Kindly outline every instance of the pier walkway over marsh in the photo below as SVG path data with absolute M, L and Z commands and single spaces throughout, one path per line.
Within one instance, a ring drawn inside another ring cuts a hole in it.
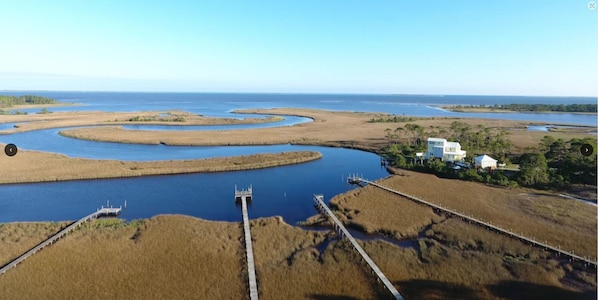
M 454 216 L 460 218 L 465 221 L 481 226 L 498 233 L 521 241 L 554 253 L 558 255 L 562 255 L 574 261 L 579 261 L 586 265 L 592 266 L 596 268 L 598 266 L 596 261 L 586 257 L 582 257 L 573 253 L 561 249 L 535 240 L 499 227 L 497 226 L 470 216 L 465 215 L 456 211 L 430 202 L 402 192 L 394 190 L 371 181 L 355 176 L 347 178 L 348 182 L 352 184 L 368 184 L 389 192 L 406 198 L 416 202 L 430 207 L 437 211 L 441 212 L 450 216 Z
M 323 195 L 314 195 L 314 205 L 319 212 L 323 215 L 327 216 L 331 220 L 333 225 L 337 231 L 340 237 L 343 237 L 349 240 L 353 246 L 367 263 L 371 269 L 373 273 L 375 273 L 388 291 L 392 294 L 395 299 L 403 300 L 403 297 L 396 289 L 379 268 L 352 236 L 349 232 L 340 221 L 328 207 L 323 200 L 324 199 Z
M 248 278 L 250 297 L 251 300 L 258 300 L 258 293 L 254 261 L 252 243 L 248 213 L 247 202 L 252 200 L 252 189 L 251 185 L 247 190 L 238 190 L 235 185 L 235 201 L 241 201 L 242 207 L 242 211 L 244 234 L 248 272 Z
M 96 211 L 84 217 L 73 223 L 39 244 L 25 253 L 18 257 L 13 260 L 7 264 L 0 268 L 0 274 L 4 274 L 8 270 L 16 266 L 23 261 L 40 250 L 47 246 L 52 244 L 72 231 L 77 228 L 83 223 L 104 216 L 115 216 L 119 215 L 123 208 L 102 207 Z

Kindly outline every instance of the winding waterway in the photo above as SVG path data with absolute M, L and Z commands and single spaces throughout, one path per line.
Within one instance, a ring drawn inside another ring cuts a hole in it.
M 253 184 L 254 200 L 248 209 L 252 218 L 280 215 L 289 223 L 294 223 L 315 214 L 311 200 L 314 193 L 324 193 L 328 198 L 351 189 L 342 178 L 350 173 L 359 173 L 368 178 L 381 178 L 388 174 L 380 165 L 378 155 L 356 150 L 311 146 L 278 145 L 266 146 L 204 147 L 124 144 L 86 141 L 63 137 L 57 133 L 65 128 L 55 128 L 0 136 L 0 141 L 4 143 L 9 141 L 18 145 L 22 149 L 45 151 L 59 153 L 74 157 L 139 161 L 207 158 L 211 157 L 245 155 L 259 153 L 275 153 L 283 151 L 312 150 L 323 154 L 322 159 L 308 163 L 257 170 L 115 179 L 4 185 L 0 186 L 0 222 L 23 221 L 53 221 L 75 219 L 104 204 L 121 205 L 127 200 L 127 208 L 121 217 L 128 219 L 145 218 L 160 214 L 185 214 L 212 220 L 241 221 L 240 208 L 235 206 L 233 199 L 234 186 L 245 187 Z M 9 159 L 19 159 L 17 155 Z
M 380 165 L 378 155 L 350 149 L 287 145 L 226 147 L 196 147 L 153 145 L 138 145 L 83 141 L 60 136 L 58 132 L 65 128 L 57 128 L 0 136 L 0 143 L 16 143 L 19 148 L 59 153 L 73 157 L 143 161 L 179 159 L 191 159 L 299 150 L 314 150 L 323 153 L 322 159 L 303 164 L 256 170 L 229 172 L 61 182 L 49 183 L 0 185 L 0 222 L 73 220 L 89 213 L 107 202 L 116 206 L 128 203 L 122 216 L 127 219 L 146 218 L 161 214 L 185 214 L 211 220 L 241 221 L 240 208 L 235 206 L 233 199 L 234 186 L 245 187 L 253 185 L 254 199 L 249 208 L 249 216 L 253 218 L 279 215 L 291 224 L 317 213 L 312 206 L 312 194 L 323 193 L 327 200 L 333 196 L 351 189 L 343 179 L 350 173 L 358 173 L 373 180 L 389 175 Z M 177 94 L 45 92 L 41 94 L 64 101 L 81 102 L 83 106 L 55 107 L 50 111 L 78 111 L 82 110 L 129 111 L 153 110 L 157 111 L 182 110 L 209 116 L 245 118 L 264 115 L 246 115 L 230 114 L 231 110 L 242 109 L 282 107 L 299 107 L 336 110 L 371 111 L 420 116 L 457 116 L 498 118 L 584 125 L 596 125 L 596 115 L 550 114 L 467 114 L 447 112 L 434 106 L 445 104 L 476 104 L 492 101 L 499 103 L 496 98 L 407 97 L 342 95 Z M 126 125 L 127 129 L 178 130 L 212 130 L 256 128 L 276 126 L 291 126 L 311 119 L 296 117 L 286 117 L 282 122 L 257 124 L 177 127 L 153 125 Z M 11 129 L 15 124 L 0 124 L 0 130 Z M 538 100 L 551 103 L 560 99 L 547 98 Z M 517 102 L 510 98 L 499 100 L 505 103 Z M 19 159 L 18 155 L 9 159 Z
M 266 146 L 254 148 L 259 152 L 271 151 L 272 149 L 315 150 L 324 154 L 322 159 L 302 164 L 255 170 L 215 173 L 208 173 L 131 178 L 47 183 L 2 185 L 0 189 L 0 222 L 20 221 L 67 220 L 75 219 L 94 210 L 109 200 L 110 204 L 121 205 L 127 200 L 127 207 L 122 216 L 127 219 L 145 218 L 160 214 L 185 214 L 212 220 L 241 221 L 240 207 L 236 207 L 234 201 L 234 186 L 245 187 L 253 185 L 254 199 L 249 208 L 251 218 L 281 215 L 288 223 L 294 223 L 317 213 L 312 206 L 312 197 L 314 193 L 323 193 L 328 199 L 335 195 L 351 189 L 343 179 L 343 174 L 358 172 L 369 178 L 380 178 L 388 175 L 380 165 L 377 155 L 361 151 L 336 148 L 301 146 Z M 169 146 L 145 146 L 149 148 L 155 147 L 155 151 L 169 153 Z M 105 151 L 111 157 L 120 157 L 122 152 L 109 150 Z

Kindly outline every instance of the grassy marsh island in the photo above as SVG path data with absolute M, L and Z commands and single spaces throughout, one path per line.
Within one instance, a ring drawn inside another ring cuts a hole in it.
M 169 111 L 119 112 L 83 111 L 77 112 L 55 112 L 50 114 L 4 115 L 0 118 L 0 123 L 19 123 L 11 129 L 0 131 L 0 134 L 5 134 L 61 127 L 104 125 L 171 125 L 175 126 L 196 125 L 228 125 L 249 124 L 270 123 L 282 121 L 281 117 L 273 116 L 262 118 L 246 118 L 242 119 L 228 118 L 219 118 L 207 117 L 182 111 Z
M 153 175 L 162 175 L 207 172 L 222 172 L 265 168 L 302 163 L 316 160 L 322 157 L 321 153 L 313 151 L 294 151 L 269 154 L 268 153 L 251 155 L 190 160 L 152 161 L 148 162 L 135 162 L 111 160 L 100 160 L 77 158 L 72 158 L 58 154 L 34 151 L 20 151 L 14 158 L 0 157 L 3 172 L 0 172 L 0 184 L 19 183 L 47 182 L 71 180 L 134 177 Z M 0 144 L 3 150 L 4 145 Z
M 341 112 L 306 109 L 278 108 L 276 109 L 264 109 L 236 111 L 238 113 L 300 116 L 310 118 L 315 121 L 293 126 L 237 130 L 202 131 L 200 135 L 193 131 L 167 131 L 129 130 L 116 126 L 107 126 L 62 130 L 61 134 L 69 137 L 96 141 L 119 142 L 146 144 L 156 144 L 162 142 L 169 145 L 195 145 L 199 146 L 216 145 L 244 145 L 301 144 L 353 148 L 361 149 L 374 152 L 378 152 L 390 142 L 386 129 L 399 126 L 403 127 L 406 123 L 372 122 L 372 119 L 393 119 L 394 115 L 379 113 Z M 535 146 L 541 142 L 546 133 L 526 130 L 531 122 L 489 119 L 429 117 L 431 118 L 416 118 L 410 123 L 418 125 L 424 128 L 432 128 L 437 132 L 443 129 L 448 130 L 453 122 L 458 121 L 473 127 L 479 124 L 505 131 L 507 138 L 511 140 L 515 151 L 519 151 L 531 146 Z M 586 137 L 591 136 L 591 131 L 596 131 L 596 127 L 578 127 L 566 132 L 555 132 L 553 137 L 558 138 Z

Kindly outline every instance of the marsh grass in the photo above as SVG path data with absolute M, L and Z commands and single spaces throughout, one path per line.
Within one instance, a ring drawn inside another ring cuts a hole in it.
M 58 298 L 88 299 L 92 298 L 167 299 L 200 298 L 207 299 L 241 299 L 245 297 L 244 285 L 240 275 L 240 257 L 244 252 L 240 244 L 241 230 L 237 223 L 213 222 L 182 216 L 159 216 L 142 222 L 123 223 L 117 220 L 97 220 L 88 224 L 87 228 L 72 233 L 60 241 L 38 253 L 1 277 L 0 288 L 7 299 Z
M 275 153 L 269 153 L 230 157 L 219 157 L 206 159 L 139 162 L 124 162 L 112 160 L 99 160 L 72 158 L 56 154 L 32 151 L 19 151 L 18 159 L 10 159 L 3 161 L 2 170 L 0 174 L 0 184 L 13 183 L 50 182 L 55 181 L 109 178 L 132 177 L 151 175 L 161 175 L 206 172 L 220 172 L 266 168 L 285 165 L 302 163 L 320 159 L 323 154 L 313 151 L 295 151 Z
M 334 112 L 310 109 L 299 109 L 277 108 L 271 109 L 246 110 L 239 112 L 278 115 L 292 115 L 312 118 L 314 122 L 300 124 L 293 126 L 242 130 L 204 131 L 200 134 L 193 131 L 164 131 L 130 130 L 114 127 L 99 127 L 63 130 L 62 134 L 70 137 L 98 141 L 124 142 L 146 144 L 154 144 L 161 141 L 170 145 L 268 145 L 286 143 L 320 145 L 353 148 L 376 151 L 388 145 L 388 139 L 385 132 L 387 128 L 404 127 L 400 124 L 384 123 L 372 123 L 371 119 L 387 118 L 389 114 L 379 113 L 368 113 Z M 506 130 L 508 137 L 513 143 L 513 151 L 520 152 L 529 147 L 536 147 L 546 133 L 540 132 L 527 131 L 528 122 L 519 121 L 461 118 L 434 118 L 415 118 L 412 123 L 423 127 L 449 130 L 452 122 L 456 120 L 468 124 L 472 127 L 482 123 L 489 127 Z M 592 128 L 580 128 L 572 132 L 559 132 L 551 133 L 555 138 L 559 138 L 586 137 L 596 130 Z M 402 141 L 407 143 L 407 138 L 403 136 Z M 187 124 L 190 120 L 185 116 Z
M 595 257 L 597 250 L 596 207 L 579 201 L 574 201 L 530 189 L 513 189 L 493 187 L 478 183 L 438 178 L 433 175 L 407 171 L 402 171 L 403 176 L 392 176 L 387 179 L 381 180 L 381 184 L 407 193 L 465 214 L 537 240 L 585 256 Z M 362 207 L 366 201 L 373 207 L 382 206 L 386 210 L 395 212 L 394 218 L 412 220 L 408 223 L 415 222 L 419 218 L 424 218 L 405 208 L 412 205 L 411 201 L 402 197 L 388 193 L 384 193 L 362 200 L 358 195 L 347 198 L 341 207 L 345 210 L 351 210 L 355 207 Z M 374 213 L 366 222 L 381 224 L 386 220 L 379 220 Z M 404 229 L 387 225 L 383 228 L 390 231 L 399 231 Z
M 391 232 L 395 237 L 410 236 L 415 228 L 425 228 L 417 238 L 418 248 L 400 248 L 385 241 L 371 241 L 364 244 L 365 250 L 407 299 L 496 299 L 507 293 L 513 299 L 525 299 L 529 296 L 511 295 L 504 290 L 518 282 L 525 291 L 534 291 L 550 299 L 554 299 L 545 291 L 552 291 L 554 295 L 570 295 L 577 298 L 596 297 L 596 271 L 579 269 L 568 262 L 542 250 L 454 218 L 435 216 L 431 209 L 413 203 L 408 199 L 368 187 L 334 197 L 330 202 L 346 224 L 355 223 L 368 231 Z M 540 239 L 548 239 L 550 244 L 573 247 L 576 253 L 592 254 L 596 252 L 596 228 L 595 207 L 576 201 L 571 201 L 530 190 L 519 189 L 513 190 L 490 187 L 481 184 L 443 179 L 431 175 L 404 171 L 402 176 L 395 176 L 382 180 L 381 184 L 482 219 L 496 225 Z
M 263 118 L 246 118 L 242 119 L 207 117 L 183 111 L 172 110 L 172 111 L 109 112 L 97 111 L 81 112 L 83 111 L 65 112 L 55 112 L 51 114 L 25 114 L 3 115 L 1 121 L 8 123 L 21 123 L 16 127 L 5 132 L 10 133 L 61 127 L 95 125 L 103 125 L 110 124 L 119 125 L 135 123 L 135 124 L 180 125 L 184 122 L 184 125 L 226 125 L 264 123 L 277 122 L 284 119 L 277 116 L 270 116 Z M 24 108 L 63 106 L 66 104 L 58 105 L 38 105 L 16 106 L 13 109 Z
M 399 239 L 411 236 L 415 236 L 426 226 L 431 223 L 440 221 L 444 217 L 436 215 L 430 208 L 422 206 L 410 201 L 405 201 L 397 205 L 397 199 L 388 196 L 388 192 L 369 186 L 348 193 L 336 196 L 330 202 L 330 207 L 339 211 L 338 217 L 346 224 L 350 227 L 356 228 L 369 233 L 377 233 Z
M 252 220 L 252 233 L 254 237 L 254 250 L 260 295 L 264 299 L 323 299 L 335 297 L 349 299 L 379 299 L 381 287 L 377 285 L 365 267 L 359 263 L 350 245 L 334 240 L 320 253 L 317 246 L 326 239 L 327 233 L 320 231 L 308 231 L 286 224 L 279 218 Z
M 87 298 L 168 299 L 199 298 L 204 299 L 247 299 L 245 253 L 242 241 L 242 227 L 240 223 L 214 222 L 183 216 L 159 216 L 148 220 L 134 221 L 127 223 L 117 219 L 98 219 L 85 225 L 65 238 L 41 251 L 1 277 L 0 286 L 4 297 L 24 299 L 39 298 Z M 335 241 L 335 235 L 324 231 L 308 231 L 288 225 L 279 217 L 251 220 L 259 293 L 261 299 L 294 299 L 339 297 L 350 299 L 377 299 L 386 294 L 360 261 L 348 243 Z M 328 239 L 332 240 L 326 248 L 321 245 Z
M 68 222 L 18 222 L 14 223 L 8 223 L 0 224 L 0 266 L 3 266 L 15 258 L 32 248 L 70 223 Z
M 0 288 L 7 299 L 71 298 L 184 299 L 190 298 L 213 299 L 247 299 L 245 254 L 241 223 L 213 222 L 190 217 L 168 215 L 128 222 L 117 219 L 99 219 L 89 223 L 51 246 L 46 248 L 0 277 Z M 402 248 L 385 241 L 360 242 L 364 249 L 406 299 L 500 299 L 507 295 L 509 299 L 527 299 L 533 292 L 548 299 L 555 295 L 573 299 L 582 299 L 596 294 L 596 273 L 575 270 L 566 262 L 551 258 L 545 252 L 449 217 L 427 226 L 417 248 Z M 388 296 L 348 242 L 337 240 L 336 234 L 329 231 L 311 231 L 288 225 L 279 217 L 250 220 L 260 299 L 380 299 Z M 14 228 L 23 228 L 20 222 L 0 226 L 0 235 L 14 239 L 27 233 L 40 240 L 45 237 L 44 227 L 49 231 L 59 226 L 49 223 L 24 224 L 26 229 L 10 234 Z M 509 292 L 512 287 L 523 289 L 519 295 Z M 7 243 L 1 243 L 0 249 L 5 253 Z

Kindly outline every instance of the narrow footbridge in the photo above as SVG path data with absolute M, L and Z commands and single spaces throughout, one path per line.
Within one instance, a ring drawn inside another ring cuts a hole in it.
M 13 268 L 26 259 L 30 256 L 36 253 L 40 250 L 47 246 L 52 244 L 72 231 L 77 228 L 83 223 L 99 217 L 106 216 L 116 216 L 120 214 L 122 208 L 106 208 L 102 207 L 96 211 L 84 217 L 73 223 L 39 244 L 25 253 L 15 259 L 1 268 L 0 269 L 0 274 L 4 274 L 7 270 Z
M 349 240 L 353 246 L 367 263 L 374 273 L 378 276 L 379 280 L 383 283 L 386 289 L 393 295 L 395 299 L 403 300 L 404 299 L 401 295 L 373 261 L 352 236 L 349 232 L 324 202 L 323 199 L 324 199 L 323 195 L 314 195 L 314 205 L 319 212 L 327 217 L 334 222 L 332 222 L 340 237 L 343 237 Z
M 237 187 L 235 185 L 235 201 L 241 201 L 242 207 L 242 212 L 244 232 L 244 238 L 245 242 L 247 263 L 248 271 L 248 275 L 250 298 L 252 300 L 258 300 L 258 293 L 255 269 L 250 228 L 247 205 L 247 201 L 252 199 L 252 189 L 251 185 L 247 190 L 237 190 Z
M 565 251 L 561 249 L 532 239 L 524 236 L 496 226 L 484 221 L 463 214 L 408 194 L 398 191 L 392 189 L 362 178 L 354 176 L 347 179 L 349 183 L 356 184 L 365 183 L 389 192 L 402 196 L 418 203 L 423 204 L 443 213 L 460 218 L 465 221 L 481 226 L 498 233 L 516 239 L 534 246 L 539 247 L 556 254 L 565 256 L 572 260 L 575 260 L 597 267 L 598 265 L 596 261 L 586 257 L 582 257 L 571 252 Z

